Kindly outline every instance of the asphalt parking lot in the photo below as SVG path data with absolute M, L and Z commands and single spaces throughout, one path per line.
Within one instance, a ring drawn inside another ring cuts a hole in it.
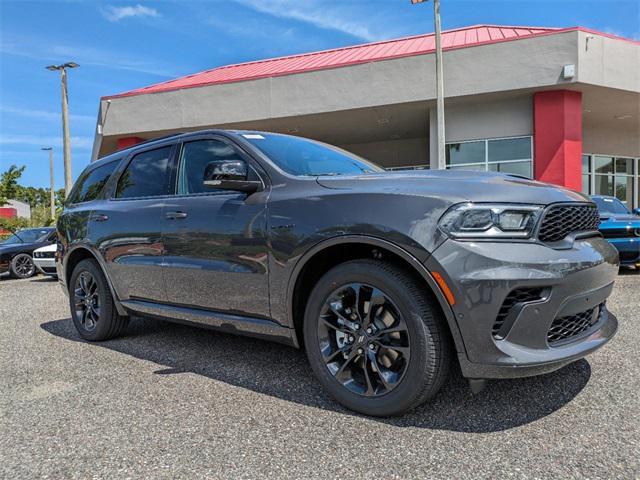
M 67 300 L 55 281 L 41 277 L 25 280 L 0 279 L 0 477 L 9 479 L 40 478 L 483 478 L 639 478 L 640 467 L 640 271 L 621 273 L 609 304 L 621 323 L 617 337 L 604 349 L 557 372 L 538 378 L 491 382 L 486 390 L 474 397 L 459 376 L 454 375 L 434 401 L 401 418 L 375 419 L 353 414 L 328 398 L 313 378 L 303 353 L 280 345 L 151 320 L 134 319 L 123 338 L 93 345 L 80 340 L 69 318 Z

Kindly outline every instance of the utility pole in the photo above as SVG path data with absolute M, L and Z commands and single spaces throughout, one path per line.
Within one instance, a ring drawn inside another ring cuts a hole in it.
M 50 145 L 49 147 L 43 147 L 40 149 L 49 152 L 50 174 L 50 214 L 52 221 L 55 217 L 55 191 L 54 170 L 53 153 L 53 149 Z
M 68 100 L 67 77 L 67 68 L 75 68 L 79 66 L 77 63 L 72 62 L 68 62 L 60 65 L 52 65 L 45 67 L 49 70 L 53 71 L 60 70 L 61 78 L 62 115 L 63 131 L 63 147 L 64 165 L 65 193 L 67 197 L 69 195 L 72 185 L 71 153 L 70 138 L 68 115 Z
M 444 87 L 443 60 L 441 38 L 440 0 L 433 0 L 434 12 L 435 37 L 436 49 L 436 86 L 437 108 L 437 147 L 438 157 L 435 165 L 437 169 L 446 169 L 445 137 Z M 422 3 L 429 0 L 411 0 L 412 4 Z

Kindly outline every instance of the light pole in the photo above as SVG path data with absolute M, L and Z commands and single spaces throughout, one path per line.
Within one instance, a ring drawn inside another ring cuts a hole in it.
M 50 145 L 49 147 L 43 147 L 40 149 L 49 152 L 50 174 L 50 202 L 51 204 L 50 209 L 51 219 L 55 219 L 55 191 L 54 170 L 53 153 L 53 149 Z
M 61 77 L 62 112 L 63 134 L 64 175 L 65 177 L 65 191 L 67 197 L 69 195 L 72 185 L 71 159 L 69 126 L 68 117 L 68 104 L 67 81 L 67 68 L 75 68 L 79 66 L 77 63 L 72 62 L 68 62 L 60 65 L 50 65 L 46 67 L 48 70 L 55 71 L 60 71 Z
M 444 101 L 444 89 L 443 66 L 441 39 L 440 0 L 433 0 L 434 10 L 435 37 L 436 49 L 436 85 L 437 107 L 437 135 L 438 133 L 437 146 L 438 156 L 436 166 L 437 169 L 446 169 L 445 144 L 445 124 Z M 412 4 L 422 3 L 429 0 L 411 0 Z

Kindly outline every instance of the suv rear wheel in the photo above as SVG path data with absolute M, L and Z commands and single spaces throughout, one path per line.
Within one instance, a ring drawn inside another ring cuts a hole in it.
M 103 272 L 95 260 L 84 259 L 73 270 L 69 284 L 69 297 L 72 317 L 75 327 L 82 338 L 92 341 L 108 340 L 121 334 L 128 323 L 128 317 L 118 315 L 114 304 L 112 295 Z
M 370 260 L 355 260 L 336 266 L 323 276 L 313 289 L 306 308 L 304 326 L 304 336 L 307 354 L 315 374 L 331 395 L 348 408 L 368 415 L 383 416 L 398 415 L 419 405 L 436 394 L 447 375 L 450 362 L 450 348 L 447 328 L 439 310 L 422 286 L 403 270 L 385 262 Z

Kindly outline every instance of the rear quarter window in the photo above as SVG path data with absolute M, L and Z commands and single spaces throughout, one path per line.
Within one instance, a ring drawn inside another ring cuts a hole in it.
M 78 180 L 68 202 L 74 204 L 88 202 L 96 199 L 100 194 L 120 161 L 113 161 L 83 173 Z

